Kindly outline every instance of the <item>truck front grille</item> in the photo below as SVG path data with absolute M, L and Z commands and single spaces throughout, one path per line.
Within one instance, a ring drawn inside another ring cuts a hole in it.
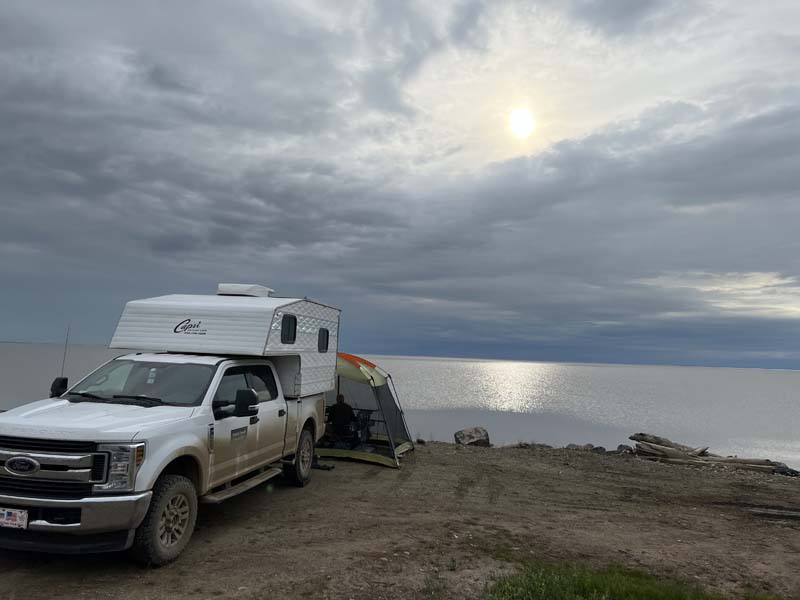
M 93 452 L 97 452 L 97 444 L 93 442 L 55 440 L 4 436 L 0 436 L 0 448 L 25 452 L 75 453 Z
M 76 499 L 83 498 L 91 495 L 93 484 L 52 480 L 36 480 L 29 478 L 15 478 L 4 476 L 0 478 L 0 494 L 5 494 L 24 497 Z
M 97 445 L 93 442 L 53 440 L 0 436 L 0 494 L 48 498 L 81 498 L 91 495 L 94 484 L 103 483 L 106 478 L 108 454 L 97 451 Z M 27 457 L 39 462 L 39 468 L 34 473 L 22 475 L 6 467 L 6 462 L 17 456 Z

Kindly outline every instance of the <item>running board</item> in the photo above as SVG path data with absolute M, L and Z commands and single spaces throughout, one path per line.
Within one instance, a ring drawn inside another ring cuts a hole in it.
M 200 503 L 211 504 L 218 504 L 235 496 L 251 489 L 282 473 L 282 469 L 276 468 L 271 468 L 238 484 L 214 493 L 208 494 L 200 498 Z

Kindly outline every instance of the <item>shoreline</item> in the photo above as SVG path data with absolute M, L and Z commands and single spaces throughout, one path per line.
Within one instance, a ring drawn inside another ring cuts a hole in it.
M 520 443 L 545 444 L 555 448 L 564 448 L 571 444 L 584 445 L 588 443 L 613 450 L 620 445 L 632 445 L 629 436 L 634 432 L 630 427 L 598 424 L 575 416 L 551 412 L 533 413 L 517 413 L 509 411 L 492 411 L 465 408 L 460 409 L 404 410 L 413 438 L 445 443 L 452 442 L 455 431 L 477 425 L 486 429 L 493 444 L 497 446 L 513 446 Z M 784 463 L 793 468 L 800 468 L 800 449 L 793 446 L 782 447 L 780 441 L 766 438 L 747 438 L 740 442 L 741 438 L 735 437 L 722 441 L 713 438 L 706 440 L 699 436 L 686 437 L 680 430 L 665 430 L 664 434 L 673 439 L 699 447 L 709 445 L 712 451 L 726 456 L 757 455 Z

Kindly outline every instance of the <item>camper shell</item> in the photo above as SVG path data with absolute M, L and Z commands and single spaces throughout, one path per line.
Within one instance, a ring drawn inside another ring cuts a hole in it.
M 178 353 L 253 356 L 269 356 L 274 365 L 286 398 L 297 398 L 328 391 L 334 387 L 340 310 L 306 298 L 288 298 L 274 297 L 270 288 L 252 285 L 220 284 L 216 295 L 170 295 L 131 301 L 126 304 L 109 348 Z

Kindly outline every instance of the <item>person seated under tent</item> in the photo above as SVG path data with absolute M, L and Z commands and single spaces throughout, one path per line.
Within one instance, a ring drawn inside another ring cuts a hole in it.
M 345 402 L 344 394 L 338 394 L 336 398 L 336 403 L 328 408 L 328 421 L 332 434 L 341 438 L 352 435 L 352 423 L 356 420 L 353 408 Z

